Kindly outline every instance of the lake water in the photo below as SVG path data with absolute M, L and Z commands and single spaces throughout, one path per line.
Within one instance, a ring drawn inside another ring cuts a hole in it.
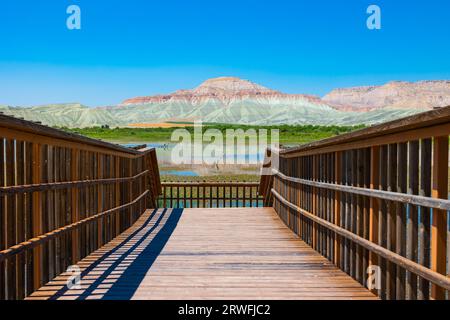
M 221 161 L 226 163 L 249 164 L 260 165 L 264 159 L 265 150 L 259 150 L 256 148 L 251 148 L 240 145 L 239 147 L 235 147 L 235 150 L 229 154 L 225 154 L 220 158 L 212 154 L 211 156 L 204 154 L 201 156 L 194 156 L 192 151 L 191 162 L 208 162 L 210 165 Z M 175 163 L 172 159 L 172 153 L 176 143 L 157 142 L 145 143 L 128 143 L 123 145 L 130 147 L 138 145 L 146 144 L 147 147 L 156 149 L 158 159 L 158 163 L 167 164 Z M 201 146 L 203 152 L 208 145 L 210 144 L 206 143 Z M 198 148 L 200 151 L 200 146 L 192 144 L 192 148 Z M 225 146 L 222 152 L 226 151 Z
M 160 173 L 160 175 L 168 175 L 185 176 L 199 176 L 199 174 L 197 172 L 188 170 L 161 170 Z

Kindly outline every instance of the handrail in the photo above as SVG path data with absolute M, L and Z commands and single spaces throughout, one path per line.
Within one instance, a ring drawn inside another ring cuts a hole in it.
M 342 236 L 358 244 L 388 260 L 401 266 L 417 275 L 421 276 L 437 285 L 450 291 L 450 278 L 429 269 L 402 256 L 373 243 L 363 238 L 352 232 L 350 232 L 343 228 L 337 226 L 332 223 L 320 218 L 309 212 L 295 205 L 288 201 L 272 188 L 271 191 L 278 200 L 308 218 L 326 228 L 333 231 Z
M 418 139 L 435 136 L 436 132 L 448 130 L 450 125 L 450 106 L 437 109 L 420 113 L 407 117 L 390 121 L 351 132 L 320 140 L 294 147 L 287 148 L 280 150 L 280 155 L 287 157 L 310 154 L 313 154 L 316 150 L 320 153 L 326 149 L 329 152 L 338 150 L 351 149 L 358 146 L 351 143 L 362 142 L 359 146 L 379 145 L 390 143 L 385 137 L 390 137 L 397 142 L 406 141 L 413 139 Z M 409 132 L 409 135 L 404 134 Z
M 73 144 L 78 144 L 80 148 L 85 149 L 89 146 L 88 150 L 96 150 L 103 149 L 103 151 L 111 151 L 119 153 L 117 154 L 127 155 L 132 157 L 142 155 L 140 151 L 115 144 L 91 138 L 81 135 L 46 126 L 35 122 L 25 120 L 6 115 L 0 113 L 0 129 L 2 132 L 2 136 L 6 138 L 28 140 L 34 136 L 34 140 L 39 137 L 43 138 L 42 143 L 47 142 L 46 138 L 50 139 L 56 142 L 59 141 L 61 146 Z
M 450 200 L 432 198 L 423 196 L 397 192 L 386 191 L 382 190 L 350 186 L 338 184 L 322 182 L 297 178 L 285 175 L 274 169 L 272 172 L 283 180 L 305 185 L 329 190 L 345 192 L 365 196 L 392 201 L 403 202 L 401 203 L 423 206 L 430 208 L 433 208 L 450 211 Z
M 91 186 L 119 183 L 133 181 L 139 178 L 148 174 L 150 170 L 146 170 L 138 174 L 130 177 L 129 177 L 102 179 L 86 180 L 63 182 L 45 183 L 25 185 L 14 186 L 4 187 L 0 187 L 0 196 L 4 195 L 8 195 L 31 192 L 42 191 L 57 190 L 73 188 Z
M 450 202 L 448 198 L 449 163 L 450 107 L 449 106 L 296 147 L 279 150 L 270 150 L 272 158 L 277 157 L 278 168 L 273 167 L 271 178 L 261 177 L 260 190 L 271 203 L 279 216 L 291 230 L 298 234 L 301 239 L 359 282 L 365 286 L 369 266 L 379 266 L 381 287 L 373 291 L 384 299 L 448 299 L 448 282 L 441 282 L 448 274 L 450 257 L 447 249 L 448 217 Z M 396 255 L 394 260 L 386 256 L 389 252 Z M 300 216 L 297 208 L 302 210 Z
M 261 169 L 260 180 L 260 186 L 258 190 L 258 193 L 264 197 L 266 199 L 268 195 L 271 192 L 268 192 L 268 186 L 270 183 L 270 175 L 266 174 L 262 171 L 269 168 L 269 171 L 272 165 L 271 160 L 271 158 L 272 152 L 270 148 L 267 148 L 265 152 L 263 165 L 262 165 Z
M 140 195 L 132 201 L 128 203 L 122 205 L 99 213 L 71 224 L 65 226 L 51 231 L 39 236 L 20 243 L 4 250 L 0 251 L 0 262 L 14 255 L 22 252 L 25 250 L 33 248 L 39 245 L 47 242 L 53 239 L 57 236 L 68 232 L 94 221 L 118 211 L 129 207 L 135 204 L 148 194 L 149 190 L 146 190 Z

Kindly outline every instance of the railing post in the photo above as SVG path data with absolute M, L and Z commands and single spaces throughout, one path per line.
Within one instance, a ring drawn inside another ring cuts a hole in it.
M 104 219 L 102 218 L 98 220 L 97 225 L 97 247 L 100 248 L 103 244 L 103 231 Z M 99 213 L 103 211 L 103 189 L 104 189 L 102 184 L 101 184 L 97 186 L 97 212 Z M 103 155 L 99 153 L 97 153 L 97 179 L 102 179 L 103 177 Z
M 153 170 L 151 153 L 148 153 L 145 157 L 145 166 L 149 171 L 146 178 L 145 182 L 147 187 L 150 191 L 147 197 L 147 207 L 151 208 L 152 207 L 157 207 L 158 205 L 154 201 L 154 199 L 156 195 L 154 194 L 156 190 L 154 190 L 153 185 L 153 178 L 154 180 L 153 174 Z M 166 205 L 164 199 L 163 207 L 167 206 Z M 166 197 L 166 195 L 164 192 L 164 197 Z
M 6 210 L 5 209 L 5 196 L 0 196 L 0 230 L 1 234 L 0 235 L 0 250 L 6 249 L 6 243 L 4 238 L 5 228 L 6 226 L 4 221 L 6 220 L 5 214 Z M 4 155 L 4 139 L 0 137 L 0 187 L 4 187 L 4 170 L 3 170 L 5 162 Z M 4 271 L 5 266 L 4 262 L 0 262 L 0 300 L 5 300 L 5 269 Z
M 372 243 L 379 244 L 378 234 L 379 232 L 379 200 L 372 197 L 370 199 L 369 224 L 369 239 Z M 380 185 L 380 147 L 378 146 L 371 147 L 370 160 L 370 189 L 379 189 Z M 379 264 L 378 257 L 376 254 L 371 251 L 369 253 L 369 266 L 375 266 Z M 375 294 L 377 290 L 373 290 Z M 363 271 L 366 272 L 366 270 Z
M 33 193 L 33 211 L 32 215 L 33 221 L 33 225 L 32 229 L 33 237 L 36 237 L 42 234 L 42 212 L 41 199 L 42 195 L 40 191 L 38 191 Z M 42 246 L 38 246 L 33 249 L 33 284 L 34 290 L 39 289 L 42 285 Z M 33 143 L 32 148 L 32 180 L 33 184 L 39 184 L 41 179 L 41 145 L 37 143 Z
M 341 184 L 342 174 L 341 169 L 342 155 L 342 151 L 337 151 L 333 154 L 335 155 L 334 167 L 335 175 L 335 179 L 334 184 Z M 340 227 L 341 214 L 340 210 L 341 196 L 341 191 L 335 191 L 334 208 L 335 215 L 334 218 L 334 223 Z M 338 234 L 335 234 L 334 249 L 334 262 L 336 266 L 340 266 L 341 263 L 340 258 L 340 244 L 342 240 Z
M 418 216 L 418 207 L 412 204 L 409 208 L 409 213 L 407 223 L 407 258 L 413 261 L 418 261 Z M 419 140 L 409 142 L 408 163 L 408 174 L 409 178 L 408 193 L 416 195 L 418 194 L 419 183 Z M 406 299 L 411 300 L 417 299 L 417 281 L 418 277 L 409 271 L 407 274 Z M 422 241 L 421 243 L 422 247 L 424 244 Z
M 303 239 L 302 225 L 301 220 L 302 222 L 302 218 L 301 214 L 297 214 L 297 229 L 298 235 L 300 239 Z M 301 196 L 302 194 L 302 186 L 298 185 L 296 195 L 297 199 L 296 204 L 301 208 L 303 208 L 303 204 Z M 296 167 L 297 177 L 302 177 L 301 173 L 302 171 L 302 158 L 298 158 L 297 160 Z
M 133 201 L 133 184 L 131 180 L 127 183 L 128 194 L 127 197 L 127 202 L 129 202 Z M 126 162 L 126 166 L 127 168 L 126 173 L 130 178 L 133 174 L 131 173 L 133 172 L 132 168 L 134 161 L 133 163 L 132 159 L 128 159 Z M 133 212 L 134 206 L 130 206 L 128 212 L 128 222 L 126 226 L 129 227 L 133 224 Z
M 447 212 L 444 210 L 433 209 L 431 235 L 431 269 L 434 271 L 446 275 L 446 253 L 447 231 Z M 449 141 L 448 136 L 434 137 L 433 162 L 433 184 L 432 197 L 435 198 L 447 199 L 448 195 L 448 163 Z M 445 290 L 442 288 L 432 284 L 431 291 L 431 299 L 445 299 Z
M 271 174 L 269 175 L 264 176 L 264 185 L 260 186 L 259 191 L 260 194 L 262 191 L 263 197 L 263 206 L 272 206 L 271 200 L 272 198 L 272 194 L 271 190 L 273 186 L 273 173 L 269 173 Z
M 423 245 L 418 248 L 418 262 L 422 265 L 428 268 L 431 268 L 430 257 L 431 243 L 430 245 L 431 237 L 431 229 L 430 216 L 431 209 L 426 207 L 420 207 L 419 225 L 418 227 L 419 231 L 418 240 Z M 430 177 L 432 176 L 432 141 L 431 137 L 426 139 L 422 139 L 420 143 L 420 186 L 419 195 L 427 197 L 431 197 L 431 181 Z M 428 280 L 421 278 L 418 284 L 418 300 L 428 300 L 430 296 L 430 283 Z
M 387 227 L 386 231 L 387 243 L 387 249 L 394 252 L 396 248 L 396 207 L 398 203 L 389 200 L 387 208 Z M 397 160 L 397 144 L 390 144 L 388 147 L 388 164 L 389 162 L 388 171 L 388 184 L 387 191 L 396 192 L 397 182 L 398 163 Z M 386 299 L 391 300 L 396 298 L 396 265 L 391 262 L 387 262 L 386 269 L 387 269 L 386 278 Z
M 76 149 L 71 149 L 71 180 L 75 181 L 79 180 L 79 166 L 80 150 Z M 71 213 L 71 217 L 72 223 L 79 221 L 78 198 L 78 188 L 74 187 L 71 191 L 71 206 L 72 204 Z M 72 264 L 74 264 L 78 261 L 80 257 L 79 252 L 79 230 L 75 229 L 72 233 Z
M 119 182 L 116 182 L 114 187 L 115 189 L 115 205 L 116 207 L 120 206 L 121 199 L 120 184 Z M 120 212 L 116 212 L 115 215 L 115 232 L 113 236 L 114 237 L 120 233 L 121 224 L 120 221 Z M 114 159 L 115 164 L 114 169 L 114 178 L 119 178 L 120 176 L 120 159 L 117 155 Z
M 12 247 L 15 243 L 16 229 L 15 231 L 16 206 L 15 195 L 6 197 L 6 209 L 5 229 L 6 233 L 5 242 L 7 247 Z M 6 186 L 11 186 L 15 184 L 16 161 L 14 154 L 15 149 L 13 140 L 6 139 L 5 150 L 5 166 L 5 182 Z M 6 260 L 6 284 L 7 292 L 6 299 L 11 300 L 16 299 L 16 261 L 15 257 L 10 259 Z
M 318 171 L 318 157 L 315 155 L 312 156 L 313 168 L 312 172 L 313 174 L 312 179 L 313 181 L 317 181 Z M 317 215 L 317 207 L 318 207 L 317 203 L 318 199 L 317 200 L 318 195 L 318 191 L 316 187 L 313 187 L 313 197 L 312 210 L 312 214 Z M 317 250 L 317 227 L 318 227 L 316 222 L 313 222 L 312 239 L 312 245 L 313 249 Z

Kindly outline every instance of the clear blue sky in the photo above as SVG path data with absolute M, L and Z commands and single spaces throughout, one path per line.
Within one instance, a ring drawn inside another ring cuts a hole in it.
M 450 1 L 446 0 L 279 0 L 275 1 L 253 0 L 49 0 L 3 0 L 0 5 L 0 104 L 25 105 L 65 102 L 79 102 L 91 106 L 115 104 L 128 97 L 170 92 L 177 89 L 194 87 L 207 78 L 228 75 L 238 76 L 288 93 L 308 93 L 322 95 L 334 87 L 379 84 L 392 80 L 450 79 Z M 377 32 L 366 29 L 366 9 L 371 4 L 378 4 L 382 10 L 382 29 Z M 82 12 L 82 29 L 71 31 L 66 28 L 66 8 L 72 4 L 80 5 Z

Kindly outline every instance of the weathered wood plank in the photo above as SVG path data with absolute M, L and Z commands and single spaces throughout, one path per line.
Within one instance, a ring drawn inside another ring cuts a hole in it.
M 30 299 L 219 299 L 375 299 L 375 296 L 299 239 L 281 222 L 272 208 L 243 208 L 199 209 L 185 209 L 181 215 L 175 210 L 168 210 L 148 211 L 130 228 L 110 242 L 78 263 L 83 272 L 82 289 L 69 291 L 65 286 L 68 274 L 62 274 L 31 295 Z M 156 236 L 166 244 L 158 249 L 152 241 Z

